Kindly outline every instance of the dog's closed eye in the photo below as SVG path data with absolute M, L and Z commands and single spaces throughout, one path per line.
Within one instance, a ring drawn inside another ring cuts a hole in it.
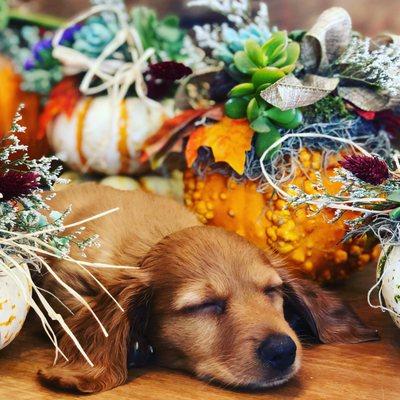
M 264 294 L 269 297 L 271 298 L 282 295 L 283 291 L 282 285 L 279 285 L 275 286 L 268 286 L 265 288 L 264 289 Z
M 214 299 L 216 300 L 208 300 L 199 304 L 192 305 L 186 306 L 181 310 L 187 314 L 193 314 L 216 315 L 220 315 L 224 313 L 226 309 L 226 301 L 224 300 Z

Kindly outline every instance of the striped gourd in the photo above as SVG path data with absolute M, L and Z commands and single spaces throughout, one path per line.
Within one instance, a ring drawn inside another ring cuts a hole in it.
M 167 106 L 153 107 L 139 98 L 131 97 L 123 100 L 115 107 L 108 96 L 99 97 L 84 97 L 79 100 L 71 116 L 63 113 L 57 116 L 48 126 L 47 133 L 50 144 L 59 157 L 70 167 L 76 171 L 85 172 L 91 171 L 109 175 L 116 174 L 130 174 L 140 172 L 144 167 L 139 159 L 141 147 L 146 139 L 158 131 L 165 119 L 172 115 L 172 107 Z

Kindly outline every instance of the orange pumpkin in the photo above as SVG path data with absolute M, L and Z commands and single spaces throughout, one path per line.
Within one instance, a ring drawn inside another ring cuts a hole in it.
M 22 117 L 21 125 L 26 126 L 26 132 L 19 135 L 21 142 L 28 146 L 29 155 L 33 158 L 39 158 L 49 152 L 49 148 L 46 140 L 38 140 L 36 134 L 38 127 L 38 122 L 40 107 L 40 99 L 37 94 L 25 92 L 20 89 L 21 78 L 15 71 L 11 61 L 0 55 L 0 79 L 2 86 L 0 93 L 0 138 L 8 134 L 16 111 L 20 104 L 24 103 L 25 107 L 22 111 Z
M 185 204 L 195 212 L 200 220 L 204 223 L 223 227 L 245 237 L 263 249 L 270 247 L 279 252 L 296 269 L 320 282 L 330 282 L 344 279 L 352 271 L 360 268 L 370 261 L 372 257 L 378 255 L 376 250 L 366 250 L 365 238 L 345 243 L 340 243 L 346 231 L 343 220 L 332 223 L 327 222 L 334 214 L 330 211 L 324 211 L 311 217 L 305 206 L 293 208 L 271 190 L 261 193 L 257 191 L 258 182 L 247 181 L 239 183 L 232 179 L 215 173 L 208 174 L 204 179 L 194 175 L 192 169 L 185 172 Z M 319 152 L 302 149 L 299 155 L 301 168 L 298 168 L 292 183 L 310 193 L 314 190 L 315 172 L 321 170 L 322 158 Z M 335 158 L 331 158 L 326 170 L 325 183 L 328 189 L 333 192 L 338 191 L 338 184 L 331 183 L 327 178 L 338 164 Z

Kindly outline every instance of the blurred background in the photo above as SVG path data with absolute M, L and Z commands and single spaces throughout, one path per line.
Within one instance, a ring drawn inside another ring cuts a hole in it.
M 325 9 L 332 6 L 341 6 L 346 8 L 352 16 L 354 28 L 368 35 L 374 35 L 384 30 L 400 34 L 400 0 L 267 0 L 266 2 L 269 6 L 271 23 L 286 29 L 308 28 L 319 14 Z M 70 17 L 89 6 L 89 0 L 12 0 L 13 5 L 37 12 L 44 12 L 63 17 Z M 173 12 L 181 14 L 189 25 L 191 21 L 208 19 L 210 15 L 205 15 L 203 10 L 199 9 L 188 10 L 185 6 L 186 0 L 127 0 L 128 5 L 143 4 L 156 8 L 162 15 Z

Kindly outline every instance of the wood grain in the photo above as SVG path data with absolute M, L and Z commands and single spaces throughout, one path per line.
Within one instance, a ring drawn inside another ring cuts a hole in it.
M 201 382 L 183 373 L 158 369 L 133 371 L 130 374 L 130 382 L 125 385 L 108 392 L 90 396 L 91 399 L 108 400 L 157 400 L 161 399 L 182 400 L 221 400 L 254 399 L 278 400 L 282 399 L 333 400 L 341 399 L 346 400 L 396 400 L 400 398 L 399 378 L 400 362 L 400 330 L 396 329 L 388 315 L 369 308 L 366 304 L 366 293 L 373 281 L 374 269 L 370 268 L 353 276 L 351 281 L 337 291 L 351 303 L 363 319 L 380 332 L 382 340 L 378 342 L 355 345 L 320 345 L 305 350 L 305 356 L 302 369 L 297 377 L 282 387 L 257 393 L 249 393 L 224 389 Z M 49 399 L 77 399 L 83 397 L 64 393 L 56 393 L 40 386 L 36 379 L 36 372 L 41 366 L 51 363 L 53 353 L 44 339 L 33 333 L 29 322 L 24 328 L 24 332 L 8 347 L 0 352 L 0 399 L 34 400 Z

